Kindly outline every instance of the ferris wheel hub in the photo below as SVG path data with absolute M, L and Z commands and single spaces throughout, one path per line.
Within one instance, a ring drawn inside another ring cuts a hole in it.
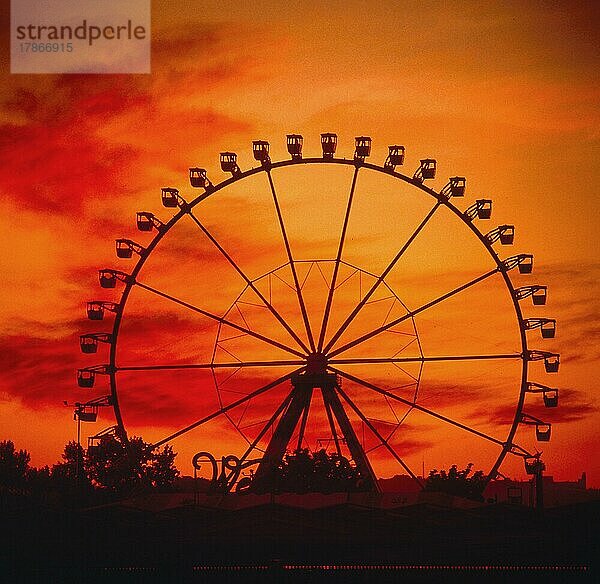
M 327 356 L 321 352 L 315 352 L 308 355 L 307 360 L 307 367 L 306 372 L 309 374 L 323 374 L 327 371 L 328 360 Z

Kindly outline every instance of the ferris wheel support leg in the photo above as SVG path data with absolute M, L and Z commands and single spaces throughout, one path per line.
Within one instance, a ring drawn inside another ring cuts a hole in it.
M 322 388 L 323 399 L 325 403 L 329 405 L 338 423 L 351 455 L 362 476 L 366 481 L 370 491 L 380 492 L 380 488 L 374 471 L 355 432 L 342 404 L 337 394 L 338 388 L 327 386 Z
M 243 466 L 246 461 L 253 451 L 257 448 L 259 443 L 267 432 L 273 425 L 278 417 L 282 414 L 288 406 L 293 396 L 293 389 L 286 397 L 273 414 L 269 420 L 264 426 L 256 437 L 248 447 L 243 455 L 240 459 L 240 466 Z M 228 490 L 232 489 L 236 481 L 236 480 L 229 481 Z
M 275 470 L 282 461 L 293 433 L 303 412 L 308 409 L 312 395 L 313 387 L 301 385 L 294 388 L 291 402 L 278 424 L 265 452 L 263 459 L 257 469 L 252 485 L 252 490 L 259 492 L 268 492 L 274 489 Z
M 348 395 L 339 388 L 338 391 L 360 418 L 363 422 L 377 438 L 380 442 L 389 452 L 419 486 L 423 488 L 423 484 L 419 479 L 396 452 L 389 443 L 377 430 L 371 422 L 360 410 L 353 402 Z
M 332 435 L 338 456 L 342 456 L 341 448 L 332 413 L 330 404 L 323 395 L 323 399 L 328 420 L 332 434 Z
M 307 402 L 302 414 L 302 418 L 298 435 L 297 446 L 297 450 L 301 449 L 304 438 L 308 416 L 312 399 L 312 393 L 311 391 L 307 398 Z

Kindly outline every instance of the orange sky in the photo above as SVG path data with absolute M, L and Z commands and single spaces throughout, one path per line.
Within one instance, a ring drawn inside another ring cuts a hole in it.
M 593 486 L 600 486 L 599 437 L 593 380 L 598 359 L 598 203 L 592 187 L 598 177 L 599 101 L 598 9 L 587 3 L 538 4 L 406 3 L 328 2 L 253 2 L 250 9 L 233 2 L 153 4 L 152 75 L 10 75 L 4 58 L 1 72 L 0 189 L 4 251 L 0 259 L 2 295 L 0 410 L 2 436 L 31 451 L 33 464 L 54 463 L 76 428 L 62 400 L 83 401 L 107 391 L 104 379 L 91 392 L 75 386 L 74 369 L 107 359 L 79 355 L 78 334 L 100 330 L 84 318 L 84 301 L 112 297 L 97 286 L 97 268 L 111 266 L 127 271 L 130 265 L 114 258 L 114 238 L 127 236 L 147 246 L 150 237 L 135 230 L 134 211 L 148 210 L 167 220 L 171 212 L 160 205 L 159 188 L 170 184 L 188 195 L 187 168 L 204 165 L 215 183 L 225 178 L 218 166 L 219 151 L 236 150 L 242 169 L 252 167 L 251 140 L 269 139 L 273 160 L 286 159 L 285 133 L 304 134 L 306 155 L 319 155 L 319 133 L 331 130 L 339 135 L 339 156 L 352 157 L 354 135 L 373 136 L 372 162 L 383 162 L 389 143 L 407 146 L 406 174 L 412 174 L 422 157 L 438 159 L 438 178 L 428 184 L 439 190 L 451 175 L 467 176 L 467 196 L 456 204 L 463 209 L 481 196 L 495 200 L 492 221 L 480 224 L 483 232 L 503 223 L 516 224 L 515 246 L 499 250 L 503 256 L 529 251 L 536 256 L 533 276 L 513 276 L 517 285 L 549 284 L 549 306 L 534 309 L 528 300 L 521 304 L 526 317 L 550 316 L 558 319 L 557 338 L 542 342 L 536 330 L 528 334 L 531 348 L 561 352 L 561 371 L 548 377 L 533 363 L 531 380 L 561 388 L 559 409 L 524 408 L 554 424 L 552 442 L 540 445 L 549 475 L 573 480 L 585 469 Z M 387 178 L 360 175 L 345 259 L 378 273 L 430 208 L 430 201 L 410 187 L 399 188 Z M 489 269 L 479 250 L 448 214 L 438 214 L 405 258 L 390 284 L 401 300 L 412 308 Z M 198 214 L 254 278 L 284 262 L 267 182 L 262 175 L 198 207 Z M 338 167 L 315 174 L 274 172 L 295 255 L 304 259 L 333 257 L 352 170 Z M 493 281 L 415 322 L 427 354 L 518 350 L 505 293 Z M 426 367 L 422 398 L 424 405 L 502 437 L 508 413 L 515 406 L 514 371 L 497 364 Z M 145 281 L 181 297 L 205 303 L 202 308 L 224 311 L 243 288 L 188 219 L 157 251 L 144 272 Z M 214 330 L 202 319 L 135 290 L 124 326 L 122 358 L 193 362 L 212 348 Z M 200 373 L 191 378 L 167 372 L 156 374 L 149 388 L 132 374 L 123 380 L 134 430 L 150 440 L 198 418 L 216 404 L 215 390 L 191 394 L 186 387 L 210 387 Z M 417 469 L 471 463 L 485 468 L 489 446 L 412 412 L 395 443 Z M 200 448 L 228 453 L 241 445 L 225 420 L 176 445 L 180 469 L 189 473 L 189 456 Z M 374 419 L 397 415 L 349 384 L 348 389 Z M 254 401 L 246 416 L 260 421 L 283 396 L 282 387 L 268 399 Z M 398 372 L 384 368 L 360 372 L 369 381 L 399 386 Z M 231 378 L 247 388 L 260 385 L 264 371 Z M 83 427 L 91 435 L 114 421 L 103 411 L 99 423 Z M 531 428 L 524 428 L 516 441 L 535 451 Z M 505 474 L 524 476 L 521 464 L 506 461 Z M 8 9 L 3 7 L 3 51 L 7 53 Z M 259 354 L 262 346 L 237 346 L 233 353 Z M 384 475 L 399 471 L 383 461 L 379 467 Z M 313 181 L 317 178 L 328 185 L 326 198 Z M 261 323 L 262 329 L 277 335 L 274 324 Z M 378 345 L 361 354 L 380 357 Z M 318 295 L 318 278 L 306 288 Z M 349 279 L 346 298 L 357 293 Z M 385 344 L 386 355 L 401 349 Z M 282 312 L 288 298 L 279 292 Z M 152 319 L 141 316 L 151 306 Z M 203 274 L 220 274 L 214 282 Z

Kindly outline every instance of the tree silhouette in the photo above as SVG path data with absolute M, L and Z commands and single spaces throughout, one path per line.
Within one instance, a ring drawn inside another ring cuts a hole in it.
M 179 470 L 175 466 L 174 461 L 177 454 L 175 453 L 170 445 L 165 445 L 161 451 L 153 453 L 147 472 L 149 478 L 153 486 L 160 490 L 168 490 L 173 484 L 175 480 L 180 474 Z
M 27 494 L 31 496 L 34 499 L 46 502 L 54 488 L 51 470 L 47 465 L 40 468 L 29 467 L 26 473 Z
M 441 492 L 456 496 L 462 497 L 477 501 L 483 501 L 483 491 L 485 487 L 485 479 L 483 471 L 477 471 L 470 476 L 472 470 L 473 464 L 470 462 L 464 470 L 459 471 L 455 464 L 448 471 L 435 469 L 430 472 L 425 484 L 424 490 L 432 492 Z
M 277 491 L 298 493 L 315 492 L 329 493 L 336 492 L 350 492 L 362 490 L 364 482 L 358 469 L 349 463 L 348 459 L 336 453 L 327 453 L 323 448 L 313 454 L 307 449 L 298 449 L 290 454 L 286 454 L 284 458 L 274 474 L 274 486 Z
M 165 446 L 162 451 L 154 452 L 151 446 L 139 437 L 131 437 L 127 444 L 119 438 L 113 435 L 108 434 L 100 438 L 99 444 L 88 447 L 85 463 L 85 468 L 91 481 L 97 486 L 119 494 L 125 494 L 138 487 L 156 487 L 164 490 L 172 485 L 179 472 L 175 467 L 174 462 L 176 455 L 170 446 Z
M 0 488 L 12 492 L 16 492 L 24 489 L 27 481 L 27 474 L 29 469 L 30 455 L 26 450 L 22 450 L 16 451 L 14 444 L 11 440 L 0 441 Z
M 75 493 L 85 493 L 91 491 L 92 485 L 90 480 L 85 471 L 84 464 L 84 451 L 80 444 L 74 441 L 71 441 L 66 444 L 62 457 L 63 461 L 53 465 L 51 472 L 51 477 L 53 485 L 62 493 L 72 497 Z
M 112 435 L 104 435 L 100 440 L 98 444 L 88 447 L 85 463 L 85 468 L 89 477 L 95 485 L 116 493 L 124 493 L 141 484 L 143 477 L 143 468 L 147 464 L 150 454 L 148 446 L 141 438 L 135 437 L 131 438 L 127 447 L 124 442 Z

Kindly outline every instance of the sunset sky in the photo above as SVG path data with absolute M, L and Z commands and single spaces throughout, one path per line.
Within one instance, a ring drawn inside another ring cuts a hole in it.
M 596 390 L 596 367 L 599 363 L 599 212 L 595 181 L 600 179 L 600 10 L 591 2 L 284 2 L 153 2 L 151 75 L 10 75 L 7 56 L 2 61 L 0 92 L 0 188 L 2 233 L 0 327 L 0 436 L 31 452 L 33 465 L 54 464 L 76 430 L 67 402 L 84 401 L 108 393 L 107 379 L 100 375 L 93 390 L 76 387 L 75 369 L 108 361 L 105 346 L 95 355 L 80 355 L 79 334 L 110 331 L 112 316 L 97 324 L 85 319 L 86 300 L 118 300 L 118 293 L 98 287 L 98 268 L 110 267 L 129 272 L 135 264 L 115 258 L 114 239 L 125 236 L 147 246 L 152 236 L 135 229 L 135 211 L 152 211 L 165 222 L 173 215 L 160 204 L 160 187 L 173 186 L 189 199 L 200 193 L 189 188 L 188 167 L 205 167 L 214 184 L 226 178 L 219 167 L 219 152 L 235 151 L 243 171 L 258 164 L 252 157 L 252 139 L 269 140 L 272 160 L 287 159 L 285 134 L 303 134 L 305 156 L 320 156 L 320 133 L 338 133 L 338 156 L 352 158 L 355 135 L 373 137 L 372 162 L 383 164 L 390 143 L 407 146 L 404 174 L 412 175 L 422 158 L 437 158 L 438 174 L 428 185 L 439 191 L 453 175 L 467 176 L 466 196 L 453 202 L 463 210 L 480 197 L 494 200 L 493 219 L 476 223 L 484 233 L 503 223 L 515 224 L 515 245 L 497 249 L 502 257 L 533 252 L 534 272 L 529 277 L 510 272 L 515 286 L 548 284 L 548 306 L 534 308 L 528 298 L 521 303 L 525 318 L 557 318 L 557 338 L 543 341 L 537 331 L 527 332 L 530 348 L 561 353 L 560 373 L 549 376 L 534 362 L 529 380 L 560 389 L 560 407 L 543 409 L 540 397 L 528 396 L 524 410 L 553 424 L 551 443 L 536 443 L 532 427 L 520 428 L 515 441 L 532 451 L 542 450 L 548 473 L 558 480 L 575 480 L 586 470 L 590 486 L 600 487 L 600 431 Z M 514 313 L 499 276 L 397 328 L 393 339 L 367 344 L 357 357 L 487 354 L 519 352 Z M 455 216 L 442 208 L 386 281 L 390 288 L 339 342 L 349 341 L 381 323 L 429 301 L 491 269 L 490 259 Z M 222 360 L 290 359 L 289 354 L 246 339 L 232 341 L 209 320 L 137 287 L 129 299 L 119 342 L 121 366 L 207 362 L 217 339 Z M 379 274 L 434 204 L 422 192 L 388 177 L 360 171 L 343 260 L 362 269 L 342 268 L 339 279 L 348 278 L 335 306 L 339 324 L 373 279 L 366 272 Z M 303 331 L 285 267 L 274 288 L 265 274 L 287 262 L 268 183 L 262 173 L 198 205 L 194 212 L 280 310 L 295 331 Z M 218 395 L 209 371 L 122 373 L 122 403 L 129 432 L 156 441 L 219 407 L 293 369 L 285 367 L 274 372 L 249 368 L 221 381 Z M 504 439 L 518 396 L 518 362 L 426 364 L 417 403 Z M 295 258 L 309 260 L 334 258 L 353 172 L 350 166 L 280 169 L 273 172 Z M 189 218 L 184 217 L 154 252 L 139 277 L 145 284 L 222 315 L 245 285 Z M 486 442 L 413 410 L 394 435 L 394 444 L 416 471 L 470 463 L 485 469 L 497 454 Z M 238 453 L 244 442 L 226 419 L 173 443 L 182 473 L 189 474 L 193 452 Z M 401 371 L 393 366 L 348 366 L 343 370 L 412 400 L 419 371 L 412 362 Z M 383 430 L 408 411 L 348 381 L 347 392 Z M 233 416 L 253 439 L 253 423 L 268 418 L 290 389 L 285 383 Z M 330 262 L 313 268 L 307 261 L 301 274 L 318 323 Z M 287 332 L 255 306 L 249 292 L 247 322 L 280 342 L 291 342 Z M 382 477 L 403 472 L 377 449 L 373 461 Z M 105 409 L 96 424 L 83 425 L 84 439 L 115 422 Z M 521 461 L 512 457 L 500 470 L 510 477 L 525 478 Z M 3 54 L 8 55 L 8 6 L 2 3 Z

